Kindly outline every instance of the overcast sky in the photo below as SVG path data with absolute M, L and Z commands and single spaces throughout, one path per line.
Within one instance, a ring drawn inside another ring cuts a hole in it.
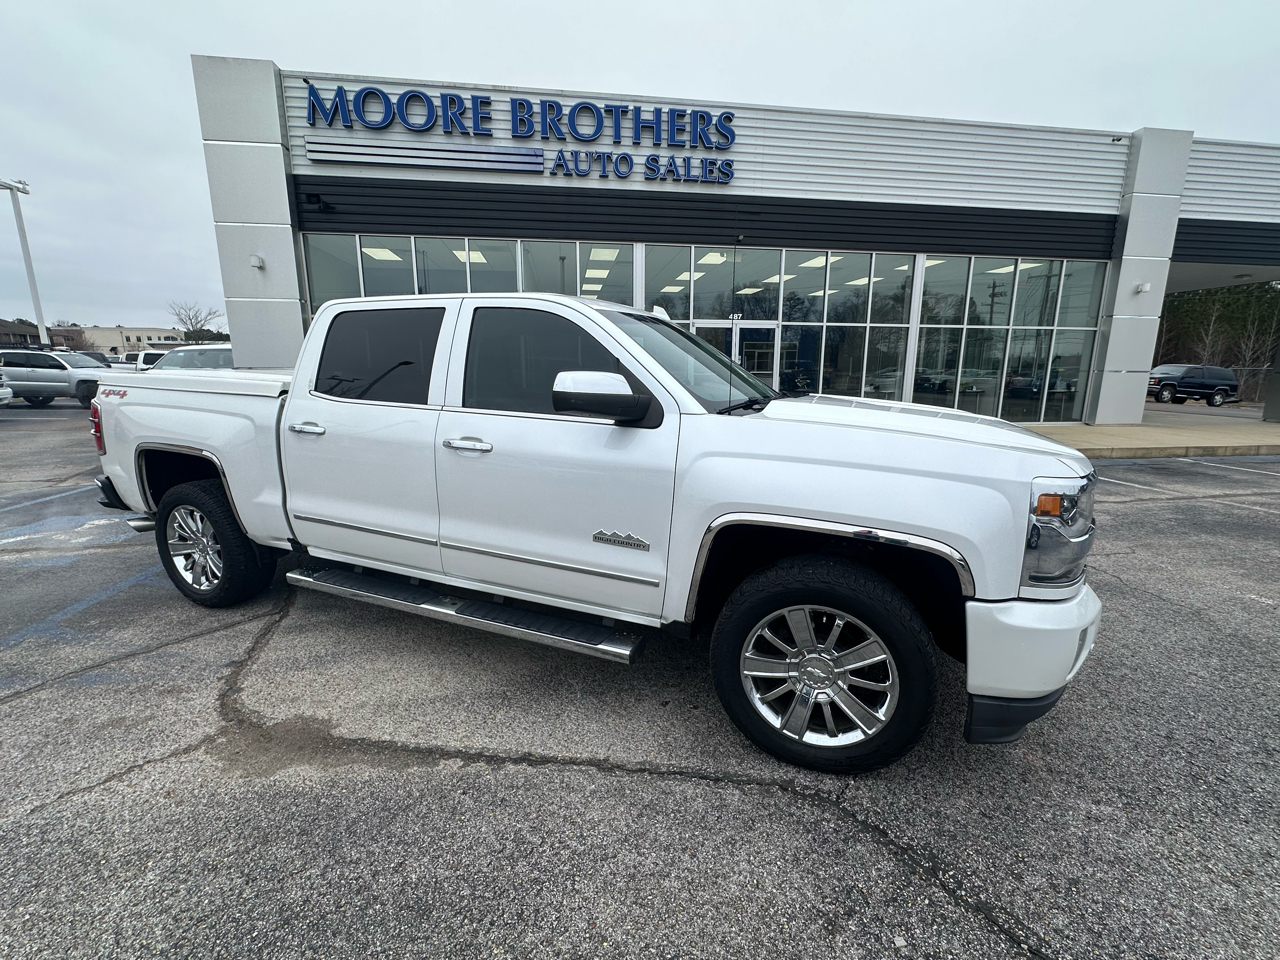
M 170 299 L 224 306 L 189 58 L 190 53 L 271 59 L 283 68 L 503 85 L 610 91 L 690 100 L 780 104 L 856 111 L 1129 131 L 1144 126 L 1183 128 L 1214 138 L 1280 143 L 1280 3 L 1268 0 L 957 3 L 953 0 L 635 4 L 579 3 L 335 2 L 95 3 L 27 3 L 5 15 L 0 69 L 0 175 L 30 181 L 23 205 L 47 322 L 166 325 Z M 0 317 L 33 316 L 8 202 L 0 197 Z

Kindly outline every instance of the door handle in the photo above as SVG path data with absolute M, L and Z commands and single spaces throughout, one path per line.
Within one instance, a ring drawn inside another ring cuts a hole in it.
M 325 428 L 316 424 L 309 422 L 298 424 L 290 424 L 288 427 L 289 431 L 300 434 L 317 435 L 323 435 L 327 432 Z
M 493 450 L 492 444 L 483 441 L 467 439 L 445 439 L 442 444 L 445 448 L 466 451 L 487 453 Z

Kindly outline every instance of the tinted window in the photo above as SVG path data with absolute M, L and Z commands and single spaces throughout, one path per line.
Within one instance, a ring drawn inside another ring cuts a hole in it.
M 159 361 L 166 354 L 158 352 L 153 353 L 145 353 L 143 356 L 143 363 L 146 365 L 153 365 Z
M 539 310 L 494 307 L 476 309 L 472 320 L 464 380 L 463 405 L 474 408 L 550 414 L 555 412 L 552 403 L 552 388 L 557 373 L 568 370 L 585 370 L 621 372 L 618 361 L 591 335 L 566 318 Z
M 58 359 L 50 355 L 42 354 L 29 354 L 29 367 L 37 369 L 45 369 L 62 371 L 66 369 L 59 361 Z
M 1188 369 L 1185 365 L 1175 364 L 1168 364 L 1158 366 L 1151 371 L 1151 375 L 1162 376 L 1171 376 L 1175 377 L 1184 375 Z
M 320 363 L 315 388 L 317 392 L 336 397 L 373 401 L 426 404 L 432 366 L 444 311 L 443 307 L 408 309 L 352 311 L 339 314 L 330 325 Z
M 0 363 L 5 367 L 13 367 L 26 368 L 30 366 L 28 358 L 32 355 L 21 353 L 4 353 Z
M 1208 367 L 1208 376 L 1210 379 L 1232 383 L 1236 382 L 1236 378 L 1233 372 L 1229 369 L 1218 367 Z
M 1202 367 L 1188 367 L 1185 372 L 1185 376 L 1190 378 L 1201 379 L 1204 375 L 1204 371 Z

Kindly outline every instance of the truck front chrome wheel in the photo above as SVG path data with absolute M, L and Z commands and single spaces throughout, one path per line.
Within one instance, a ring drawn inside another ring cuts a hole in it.
M 166 538 L 168 551 L 178 575 L 193 588 L 203 592 L 215 589 L 223 574 L 222 552 L 216 533 L 209 521 L 201 511 L 192 506 L 181 505 L 171 511 L 166 527 Z
M 841 773 L 867 772 L 894 762 L 912 749 L 930 723 L 938 691 L 933 639 L 921 616 L 902 591 L 881 574 L 844 556 L 801 555 L 786 558 L 745 578 L 725 601 L 712 632 L 710 655 L 713 685 L 728 715 L 740 731 L 756 745 L 784 761 L 817 770 Z
M 764 720 L 787 736 L 818 747 L 846 746 L 875 736 L 891 718 L 898 701 L 898 671 L 891 653 L 871 629 L 852 615 L 829 607 L 805 605 L 776 610 L 754 627 L 740 657 L 741 679 L 749 701 Z

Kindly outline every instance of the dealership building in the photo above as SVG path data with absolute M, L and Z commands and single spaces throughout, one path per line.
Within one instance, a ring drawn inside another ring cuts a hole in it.
M 632 96 L 285 71 L 269 61 L 195 56 L 193 66 L 229 326 L 239 366 L 292 366 L 309 320 L 325 301 L 338 297 L 539 290 L 659 309 L 780 389 L 913 401 L 1029 422 L 1139 422 L 1165 292 L 1280 279 L 1280 145 L 1200 140 L 1190 131 L 1148 128 L 1125 132 L 997 124 Z

